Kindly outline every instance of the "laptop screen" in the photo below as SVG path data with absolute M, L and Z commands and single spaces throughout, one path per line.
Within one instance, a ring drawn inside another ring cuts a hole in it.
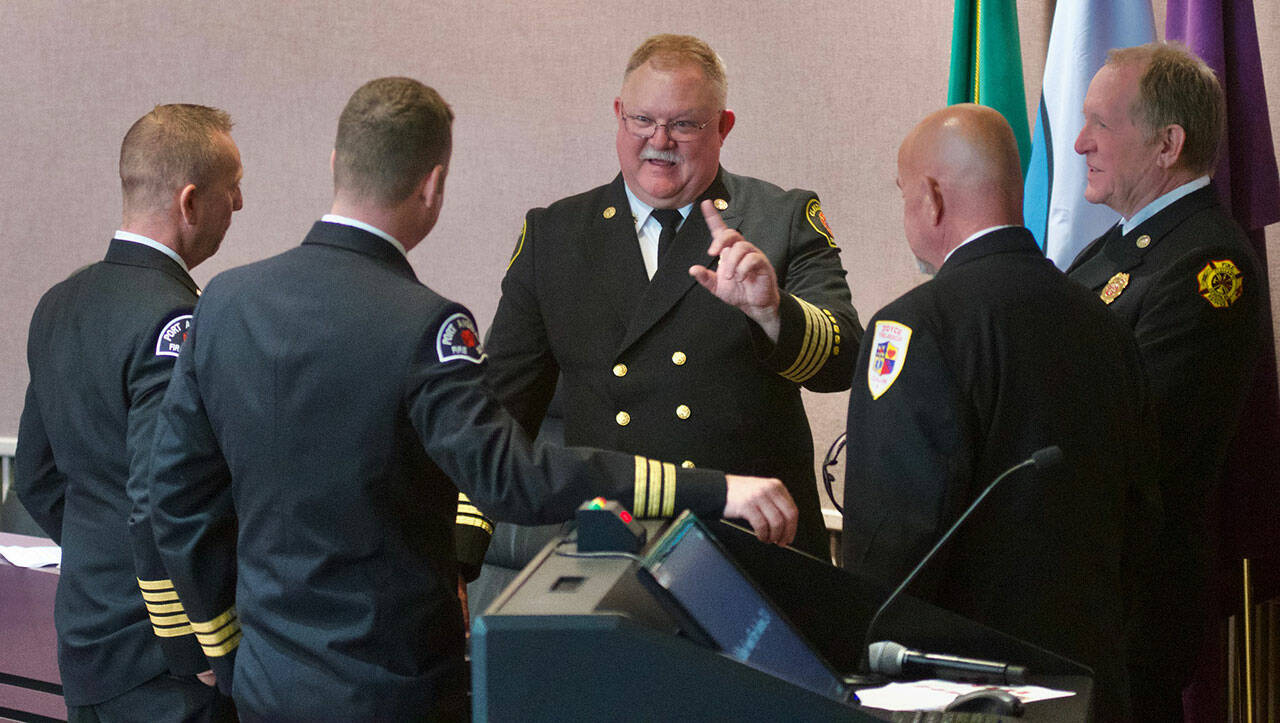
M 700 521 L 686 510 L 651 546 L 642 561 L 643 567 L 717 646 L 721 652 L 747 665 L 834 700 L 848 703 L 851 692 L 841 679 L 742 571 Z

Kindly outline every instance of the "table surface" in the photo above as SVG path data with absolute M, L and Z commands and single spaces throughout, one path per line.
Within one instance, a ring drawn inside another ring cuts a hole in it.
M 58 669 L 56 633 L 54 625 L 54 601 L 59 578 L 56 568 L 26 569 L 0 560 L 0 650 L 5 651 L 0 657 L 0 708 L 10 708 L 58 718 L 65 717 L 66 710 L 60 694 L 60 678 Z M 0 532 L 0 545 L 40 546 L 53 544 L 50 539 Z M 59 686 L 56 694 L 51 691 L 51 686 Z

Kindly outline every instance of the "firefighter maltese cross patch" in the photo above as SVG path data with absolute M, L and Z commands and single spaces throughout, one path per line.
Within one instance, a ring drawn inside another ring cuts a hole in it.
M 1242 294 L 1242 275 L 1240 271 L 1230 259 L 1216 261 L 1209 261 L 1197 276 L 1200 294 L 1215 308 L 1225 308 L 1240 298 Z
M 186 340 L 193 316 L 189 314 L 183 314 L 172 319 L 162 327 L 156 342 L 155 352 L 156 356 L 167 356 L 178 357 L 182 347 Z
M 475 364 L 481 363 L 485 358 L 475 323 L 468 314 L 459 312 L 449 316 L 439 328 L 436 343 L 438 359 L 441 363 L 453 360 L 465 360 Z
M 885 393 L 898 377 L 904 365 L 912 332 L 911 328 L 901 323 L 890 321 L 877 321 L 868 367 L 867 378 L 868 386 L 873 399 L 877 399 Z

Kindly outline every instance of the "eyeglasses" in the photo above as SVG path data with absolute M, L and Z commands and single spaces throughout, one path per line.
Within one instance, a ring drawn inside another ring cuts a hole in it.
M 665 129 L 670 139 L 677 142 L 686 142 L 694 140 L 699 134 L 714 118 L 700 124 L 690 120 L 679 120 L 666 123 L 658 123 L 647 116 L 627 114 L 624 109 L 622 114 L 627 131 L 637 137 L 644 139 L 652 138 L 660 127 Z

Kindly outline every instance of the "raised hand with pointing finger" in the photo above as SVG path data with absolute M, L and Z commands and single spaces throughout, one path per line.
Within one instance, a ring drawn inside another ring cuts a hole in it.
M 692 266 L 688 271 L 701 285 L 724 302 L 740 309 L 758 324 L 773 342 L 777 342 L 780 326 L 778 309 L 780 301 L 776 274 L 771 263 L 762 251 L 748 241 L 737 231 L 728 227 L 709 200 L 704 200 L 700 206 L 713 240 L 707 254 L 720 260 L 713 270 L 699 264 Z

